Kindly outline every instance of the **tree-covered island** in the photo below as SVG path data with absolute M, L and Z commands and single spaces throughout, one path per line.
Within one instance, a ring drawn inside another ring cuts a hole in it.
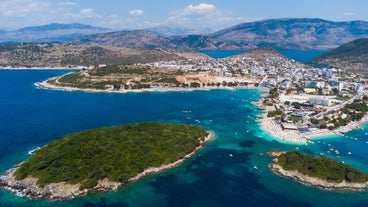
M 171 124 L 150 122 L 148 123 L 136 123 L 119 126 L 98 128 L 70 134 L 52 142 L 46 146 L 36 151 L 32 157 L 7 172 L 0 180 L 1 185 L 28 197 L 36 199 L 46 197 L 53 200 L 71 199 L 75 197 L 95 192 L 113 191 L 123 186 L 133 182 L 146 175 L 159 172 L 177 165 L 194 154 L 210 137 L 210 133 L 201 127 L 182 124 Z
M 270 169 L 278 175 L 292 179 L 304 184 L 311 186 L 329 190 L 363 190 L 368 188 L 368 175 L 365 173 L 348 165 L 323 156 L 317 156 L 305 154 L 296 151 L 286 152 L 274 151 L 269 153 L 270 156 L 275 157 L 272 164 L 269 165 Z

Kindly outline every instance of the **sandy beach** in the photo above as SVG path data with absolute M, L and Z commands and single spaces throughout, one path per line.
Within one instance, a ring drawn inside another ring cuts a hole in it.
M 307 140 L 304 135 L 295 130 L 283 130 L 280 124 L 276 123 L 276 121 L 264 115 L 260 123 L 263 130 L 268 134 L 279 140 L 286 142 L 289 142 L 299 144 L 303 144 L 307 143 Z

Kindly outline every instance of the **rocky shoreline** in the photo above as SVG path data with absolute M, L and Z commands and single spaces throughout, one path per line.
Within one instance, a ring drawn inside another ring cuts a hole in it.
M 28 177 L 24 179 L 20 180 L 16 180 L 14 176 L 14 172 L 23 164 L 21 163 L 17 164 L 11 169 L 6 172 L 6 174 L 0 177 L 0 186 L 22 197 L 26 197 L 32 199 L 38 199 L 47 198 L 51 201 L 55 201 L 70 200 L 82 196 L 93 193 L 104 192 L 116 191 L 120 188 L 135 182 L 144 177 L 149 175 L 159 173 L 177 166 L 181 164 L 186 160 L 194 156 L 196 152 L 202 148 L 204 143 L 208 141 L 213 137 L 213 133 L 209 131 L 209 135 L 205 139 L 205 141 L 202 141 L 200 146 L 190 153 L 182 158 L 172 163 L 167 164 L 159 167 L 151 167 L 124 182 L 115 182 L 111 181 L 106 178 L 98 181 L 98 184 L 94 187 L 89 189 L 79 190 L 80 184 L 71 184 L 63 182 L 47 184 L 42 188 L 37 185 L 37 178 L 32 177 Z
M 339 183 L 327 182 L 327 181 L 312 177 L 303 174 L 298 172 L 299 171 L 291 171 L 285 170 L 278 164 L 278 160 L 277 157 L 282 153 L 284 152 L 269 152 L 269 156 L 276 157 L 273 159 L 273 163 L 269 164 L 269 168 L 276 174 L 282 177 L 288 178 L 299 182 L 305 185 L 318 188 L 325 190 L 331 190 L 335 191 L 339 190 L 348 191 L 362 191 L 368 189 L 368 182 L 362 183 L 353 183 L 345 181 Z

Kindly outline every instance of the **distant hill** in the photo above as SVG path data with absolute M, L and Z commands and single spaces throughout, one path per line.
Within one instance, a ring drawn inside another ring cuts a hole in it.
M 287 49 L 318 49 L 318 50 L 335 48 L 340 45 L 359 38 L 368 37 L 368 22 L 361 21 L 341 22 L 335 22 L 318 19 L 309 19 L 305 18 L 301 19 L 289 18 L 291 19 L 274 19 L 240 24 L 211 34 L 210 37 L 220 40 L 225 40 L 243 47 L 267 47 Z
M 165 48 L 185 50 L 234 50 L 258 48 L 290 49 L 303 50 L 322 50 L 331 49 L 355 39 L 368 37 L 368 22 L 361 21 L 341 22 L 335 22 L 318 19 L 274 19 L 240 24 L 235 26 L 206 35 L 193 35 L 167 36 L 161 35 L 156 32 L 152 32 L 141 30 L 122 32 L 117 32 L 88 36 L 75 40 L 74 43 L 85 44 L 99 44 L 123 47 L 154 48 Z
M 363 39 L 358 39 L 340 46 L 340 47 L 336 48 L 325 53 L 319 56 L 311 62 L 314 64 L 324 65 L 332 67 L 354 70 L 368 70 L 368 38 L 361 38 Z
M 202 35 L 210 33 L 214 31 L 208 28 L 188 28 L 178 27 L 160 26 L 156 26 L 158 27 L 154 27 L 143 29 L 145 30 L 157 33 L 164 36 L 168 37 L 172 36 L 189 35 Z
M 63 67 L 90 66 L 102 64 L 122 64 L 145 63 L 160 61 L 182 60 L 199 58 L 201 59 L 210 57 L 197 53 L 187 53 L 164 49 L 137 49 L 107 46 L 87 45 L 82 45 L 42 43 L 28 43 L 26 44 L 18 44 L 0 45 L 0 67 Z
M 95 44 L 102 45 L 106 45 L 119 47 L 140 48 L 175 48 L 176 46 L 167 38 L 163 36 L 156 33 L 143 30 L 136 30 L 132 31 L 128 31 L 112 32 L 108 33 L 98 34 L 87 36 L 74 40 L 73 43 L 78 44 L 86 44 L 91 45 Z
M 74 44 L 100 45 L 122 47 L 139 48 L 160 48 L 186 50 L 190 51 L 205 50 L 246 50 L 254 48 L 292 49 L 299 50 L 323 50 L 332 49 L 351 41 L 362 38 L 368 38 L 368 22 L 362 21 L 336 22 L 319 19 L 297 18 L 290 18 L 288 19 L 273 19 L 239 24 L 213 33 L 203 35 L 196 32 L 200 31 L 185 28 L 165 27 L 165 26 L 150 28 L 146 30 L 120 31 L 116 32 L 109 29 L 87 25 L 77 24 L 52 24 L 41 26 L 28 27 L 13 31 L 6 31 L 0 35 L 0 43 L 39 42 L 71 42 Z M 205 34 L 208 29 L 204 29 Z
M 12 31 L 2 31 L 0 38 L 0 43 L 19 42 L 68 42 L 80 37 L 93 34 L 100 33 L 105 33 L 113 30 L 109 29 L 87 25 L 80 24 L 76 23 L 72 24 L 60 24 L 54 23 L 48 25 L 27 27 Z
M 172 43 L 175 44 L 175 49 L 184 50 L 216 50 L 216 49 L 225 47 L 230 48 L 226 41 L 220 41 L 211 37 L 202 35 L 185 35 L 183 36 L 173 36 L 169 38 Z
M 257 61 L 263 61 L 268 58 L 281 58 L 285 60 L 285 61 L 290 59 L 288 58 L 277 51 L 273 49 L 265 48 L 255 48 L 257 49 L 252 49 L 242 54 L 236 55 L 231 57 L 244 57 L 251 58 Z

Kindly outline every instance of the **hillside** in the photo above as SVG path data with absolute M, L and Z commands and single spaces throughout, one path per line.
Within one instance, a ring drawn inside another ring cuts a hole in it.
M 0 184 L 16 189 L 27 189 L 23 193 L 34 198 L 48 197 L 52 199 L 68 199 L 91 192 L 112 190 L 112 186 L 117 188 L 135 181 L 145 175 L 160 171 L 147 171 L 151 168 L 157 168 L 168 169 L 163 166 L 170 166 L 174 163 L 182 161 L 200 148 L 209 137 L 209 134 L 204 128 L 182 124 L 171 124 L 150 122 L 148 123 L 136 123 L 119 126 L 98 128 L 70 134 L 56 140 L 36 151 L 30 159 L 20 164 L 15 170 L 13 175 L 2 177 Z M 70 196 L 64 191 L 76 193 Z M 37 180 L 30 185 L 29 180 Z M 14 178 L 15 182 L 7 182 Z M 64 186 L 59 190 L 58 185 Z M 34 192 L 37 197 L 29 193 Z
M 283 61 L 288 61 L 289 59 L 277 51 L 273 49 L 265 48 L 255 48 L 257 49 L 252 49 L 242 54 L 236 55 L 231 57 L 242 57 L 251 58 L 257 61 L 263 61 L 267 59 L 268 58 L 280 58 L 285 60 Z
M 253 22 L 249 22 L 237 25 L 206 35 L 186 35 L 166 37 L 153 32 L 141 30 L 92 35 L 77 39 L 73 43 L 84 44 L 99 44 L 123 47 L 154 48 L 165 48 L 185 50 L 233 50 L 257 48 L 291 49 L 302 50 L 322 50 L 331 49 L 358 38 L 368 37 L 368 22 L 361 21 L 343 22 L 335 22 L 318 19 L 299 19 L 291 18 L 289 19 L 275 19 Z
M 45 43 L 41 44 L 31 43 L 26 44 L 0 45 L 0 67 L 63 67 L 90 66 L 102 64 L 122 64 L 145 63 L 166 60 L 181 60 L 201 58 L 208 58 L 207 56 L 196 53 L 187 53 L 170 50 L 156 49 L 139 49 L 105 46 L 62 44 L 57 44 Z
M 113 30 L 110 29 L 86 25 L 76 23 L 72 24 L 60 24 L 54 23 L 49 25 L 35 26 L 27 27 L 16 30 L 10 31 L 2 31 L 0 38 L 0 43 L 19 42 L 68 42 L 86 35 L 89 35 L 99 33 L 105 33 Z
M 167 48 L 174 49 L 176 46 L 167 38 L 156 33 L 143 30 L 135 30 L 133 31 L 126 31 L 106 33 L 102 34 L 98 34 L 87 36 L 77 39 L 72 43 L 77 44 L 94 44 L 112 46 L 120 47 L 139 48 Z
M 238 44 L 244 47 L 248 46 L 267 47 L 287 49 L 316 49 L 321 50 L 334 48 L 340 45 L 358 38 L 368 37 L 368 22 L 361 21 L 341 22 L 335 22 L 318 19 L 292 19 L 274 19 L 240 24 L 211 34 L 210 37 L 220 40 L 225 40 L 234 44 Z
M 368 38 L 364 38 L 362 39 L 358 39 L 343 45 L 339 47 L 329 51 L 319 56 L 311 62 L 314 64 L 322 65 L 339 68 L 351 70 L 368 70 Z
M 214 31 L 208 28 L 190 28 L 178 27 L 160 26 L 155 26 L 157 27 L 152 27 L 144 29 L 145 30 L 157 33 L 164 36 L 168 37 L 172 36 L 189 35 L 193 35 L 208 34 Z

